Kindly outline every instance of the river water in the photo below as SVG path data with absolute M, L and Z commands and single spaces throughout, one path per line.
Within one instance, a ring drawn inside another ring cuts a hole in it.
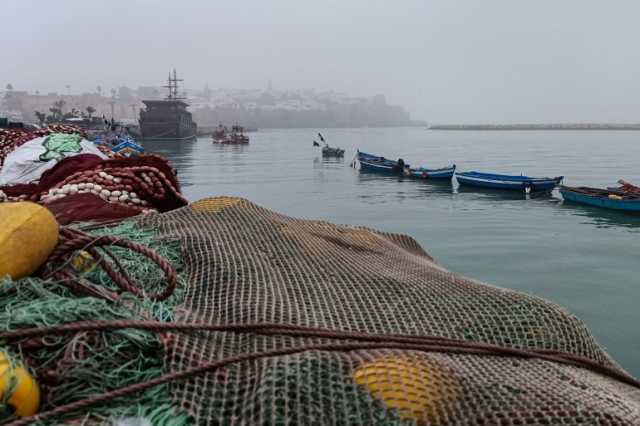
M 380 129 L 334 129 L 322 131 L 328 143 L 347 149 L 344 160 L 322 160 L 319 149 L 312 147 L 315 129 L 267 130 L 249 134 L 251 141 L 247 146 L 214 146 L 206 137 L 191 143 L 165 143 L 145 144 L 147 149 L 167 155 L 178 170 L 183 191 L 191 201 L 210 196 L 227 195 L 240 196 L 282 213 L 299 217 L 323 219 L 342 224 L 363 225 L 386 231 L 410 234 L 441 264 L 452 271 L 500 286 L 540 296 L 559 303 L 586 322 L 600 343 L 632 374 L 640 378 L 640 216 L 624 214 L 562 202 L 559 194 L 526 199 L 524 195 L 480 191 L 458 190 L 456 183 L 430 183 L 360 173 L 349 166 L 356 149 L 394 159 L 400 157 L 413 166 L 440 167 L 455 163 L 460 171 L 474 170 L 491 172 L 551 176 L 564 175 L 566 185 L 614 186 L 619 178 L 640 183 L 640 131 L 431 131 L 419 128 L 384 128 Z

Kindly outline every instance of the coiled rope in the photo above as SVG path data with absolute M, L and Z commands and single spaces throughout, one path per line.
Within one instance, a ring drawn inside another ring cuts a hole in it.
M 77 293 L 113 300 L 115 296 L 80 279 L 77 272 L 71 265 L 75 253 L 83 250 L 90 254 L 93 262 L 105 271 L 109 278 L 123 291 L 129 292 L 139 297 L 145 297 L 155 301 L 162 301 L 171 296 L 175 289 L 177 281 L 177 273 L 171 263 L 146 246 L 128 240 L 113 236 L 94 236 L 72 228 L 66 227 L 60 229 L 60 241 L 54 252 L 50 256 L 42 274 L 44 278 L 53 278 L 63 283 Z M 129 277 L 124 267 L 119 263 L 117 258 L 108 250 L 109 246 L 117 246 L 129 249 L 144 255 L 158 265 L 163 271 L 166 277 L 166 287 L 159 293 L 149 295 Z M 100 252 L 99 248 L 111 259 L 109 263 Z

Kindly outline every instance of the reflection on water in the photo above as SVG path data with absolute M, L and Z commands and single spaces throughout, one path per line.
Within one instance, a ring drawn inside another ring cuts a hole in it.
M 636 301 L 640 299 L 640 264 L 637 260 L 640 249 L 640 217 L 560 201 L 560 195 L 516 193 L 458 187 L 456 182 L 424 181 L 359 172 L 349 166 L 357 148 L 389 158 L 403 157 L 407 162 L 433 168 L 456 162 L 461 170 L 500 171 L 507 174 L 565 175 L 566 185 L 611 187 L 619 177 L 640 183 L 640 169 L 636 166 L 640 150 L 637 132 L 517 132 L 443 132 L 412 128 L 320 130 L 330 143 L 346 149 L 344 159 L 323 159 L 308 142 L 319 129 L 269 130 L 252 133 L 250 145 L 236 146 L 213 145 L 208 137 L 193 143 L 145 143 L 145 149 L 169 156 L 178 170 L 183 191 L 189 200 L 218 195 L 240 196 L 287 215 L 328 220 L 337 223 L 366 226 L 411 235 L 444 266 L 453 271 L 501 286 L 541 296 L 556 301 L 585 320 L 598 339 L 621 364 L 640 377 L 640 313 Z
M 491 188 L 476 187 L 464 185 L 458 185 L 455 192 L 461 194 L 475 194 L 476 199 L 499 200 L 501 199 L 506 200 L 510 200 L 549 199 L 553 196 L 551 191 L 538 191 L 527 193 L 525 191 L 511 190 L 502 190 Z
M 237 154 L 241 154 L 249 149 L 249 145 L 245 144 L 241 144 L 237 145 L 233 144 L 215 144 L 211 143 L 212 147 L 216 150 L 223 152 L 229 152 Z
M 358 180 L 360 183 L 381 182 L 401 182 L 405 181 L 410 182 L 416 182 L 412 179 L 406 179 L 399 175 L 385 174 L 378 173 L 365 171 L 355 170 L 356 173 L 358 173 Z
M 344 158 L 324 157 L 319 156 L 314 158 L 313 162 L 314 168 L 326 168 L 330 169 L 341 168 L 345 166 L 345 162 Z
M 631 228 L 630 231 L 640 232 L 640 214 L 632 212 L 617 211 L 608 209 L 571 202 L 561 201 L 558 204 L 562 210 L 563 214 L 570 214 L 585 219 L 583 223 L 594 225 L 599 228 L 613 228 L 618 227 L 627 228 Z
M 441 180 L 437 179 L 432 180 L 419 180 L 415 181 L 417 185 L 417 191 L 424 194 L 454 194 L 456 190 L 452 180 L 448 180 L 444 179 Z
M 169 140 L 165 141 L 144 141 L 142 144 L 146 151 L 161 154 L 171 159 L 173 163 L 185 161 L 193 161 L 191 155 L 198 141 L 177 141 L 179 140 L 172 141 Z

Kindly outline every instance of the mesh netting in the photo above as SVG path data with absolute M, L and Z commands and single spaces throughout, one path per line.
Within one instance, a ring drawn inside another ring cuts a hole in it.
M 174 212 L 146 217 L 143 224 L 158 227 L 165 236 L 181 239 L 188 284 L 184 303 L 176 314 L 176 320 L 217 324 L 265 322 L 309 326 L 344 331 L 444 337 L 532 350 L 555 350 L 577 355 L 619 369 L 578 319 L 548 301 L 464 278 L 440 267 L 409 237 L 290 218 L 235 198 L 206 199 Z M 230 364 L 217 371 L 172 384 L 173 402 L 188 411 L 198 425 L 237 424 L 376 424 L 472 425 L 577 424 L 640 425 L 640 393 L 638 389 L 586 369 L 537 359 L 385 349 L 343 351 L 309 351 Z M 333 342 L 327 338 L 221 332 L 175 334 L 167 347 L 166 368 L 172 372 L 236 355 Z

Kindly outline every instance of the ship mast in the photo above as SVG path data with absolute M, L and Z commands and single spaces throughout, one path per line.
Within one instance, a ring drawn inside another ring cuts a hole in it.
M 183 100 L 186 98 L 178 96 L 178 86 L 179 88 L 178 82 L 182 82 L 184 79 L 178 79 L 175 68 L 173 70 L 173 76 L 170 71 L 168 78 L 168 84 L 162 87 L 168 88 L 169 94 L 166 100 Z

